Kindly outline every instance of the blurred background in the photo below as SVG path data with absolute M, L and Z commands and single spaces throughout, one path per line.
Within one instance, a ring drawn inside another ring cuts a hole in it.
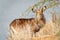
M 9 30 L 9 23 L 10 25 L 11 21 L 17 18 L 22 18 L 20 17 L 24 18 L 28 18 L 35 17 L 35 15 L 36 14 L 32 13 L 32 11 L 28 13 L 23 15 L 24 16 L 19 16 L 22 15 L 23 12 L 30 6 L 40 1 L 41 0 L 0 0 L 0 40 L 7 40 L 9 33 L 10 28 Z M 50 17 L 50 12 L 53 11 L 58 14 L 60 13 L 59 11 L 60 9 L 59 10 L 60 6 L 59 4 L 58 6 L 54 7 L 51 8 L 45 11 L 44 13 L 47 23 L 49 21 Z M 47 4 L 48 4 L 48 3 L 47 2 Z

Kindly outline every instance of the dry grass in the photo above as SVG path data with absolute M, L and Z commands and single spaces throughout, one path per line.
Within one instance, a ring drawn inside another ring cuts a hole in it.
M 58 37 L 57 37 L 53 35 L 48 35 L 50 36 L 38 37 L 33 37 L 32 40 L 58 40 Z

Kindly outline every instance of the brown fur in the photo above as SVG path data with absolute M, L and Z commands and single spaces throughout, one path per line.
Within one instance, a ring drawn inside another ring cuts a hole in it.
M 33 29 L 30 30 L 33 30 L 34 28 L 34 22 L 35 22 L 34 18 L 29 18 L 31 19 L 17 19 L 13 20 L 11 24 L 10 25 L 10 30 L 12 26 L 15 30 L 15 28 L 22 28 L 22 30 L 24 26 L 25 28 L 27 24 L 31 26 Z M 21 26 L 22 26 L 23 27 L 21 27 Z
M 40 30 L 40 28 L 42 28 L 45 24 L 46 22 L 43 14 L 43 8 L 40 9 L 37 9 L 35 12 L 36 13 L 36 18 L 30 18 L 30 19 L 23 19 L 24 18 L 16 19 L 11 22 L 11 24 L 10 24 L 10 28 L 14 32 L 13 29 L 18 32 L 22 28 L 23 29 L 24 27 L 26 27 L 27 24 L 32 28 L 30 30 L 31 30 L 31 32 L 35 33 L 38 32 Z M 14 28 L 12 29 L 12 28 Z M 33 11 L 33 10 L 32 10 Z M 28 28 L 28 27 L 27 28 Z

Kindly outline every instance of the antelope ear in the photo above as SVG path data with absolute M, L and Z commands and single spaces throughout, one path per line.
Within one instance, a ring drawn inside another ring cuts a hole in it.
M 46 10 L 46 6 L 44 6 L 43 9 L 44 12 Z
M 36 11 L 36 9 L 32 8 L 32 12 L 35 13 Z

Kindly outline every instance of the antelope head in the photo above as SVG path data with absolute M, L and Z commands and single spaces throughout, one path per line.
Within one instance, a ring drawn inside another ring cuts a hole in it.
M 45 5 L 44 7 L 37 9 L 32 8 L 34 9 L 32 9 L 33 13 L 36 13 L 36 19 L 38 20 L 42 18 L 43 18 L 44 14 L 43 16 L 43 11 L 45 11 L 46 7 Z

